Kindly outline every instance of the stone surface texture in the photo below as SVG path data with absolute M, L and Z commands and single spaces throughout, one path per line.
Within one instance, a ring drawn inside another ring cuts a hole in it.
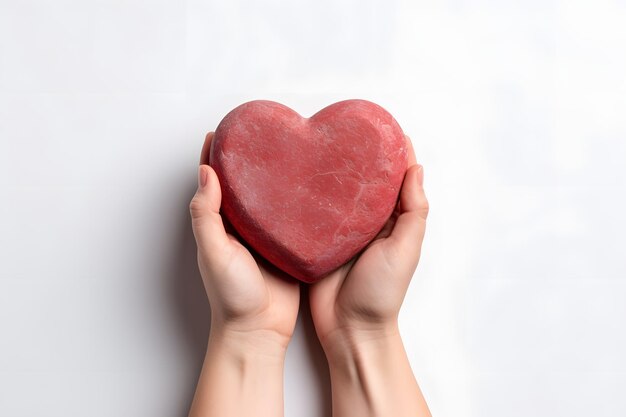
M 351 259 L 375 237 L 393 212 L 407 166 L 407 145 L 401 128 L 392 116 L 380 106 L 364 100 L 347 100 L 330 105 L 309 118 L 305 118 L 284 105 L 271 101 L 257 100 L 242 104 L 228 113 L 218 126 L 211 146 L 210 163 L 220 179 L 222 194 L 222 212 L 242 238 L 255 250 L 274 265 L 296 278 L 309 283 L 317 281 Z

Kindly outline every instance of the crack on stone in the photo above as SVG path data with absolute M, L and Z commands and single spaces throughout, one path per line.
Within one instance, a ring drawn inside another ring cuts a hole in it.
M 339 179 L 336 174 L 340 174 L 342 172 L 337 170 L 336 170 L 334 171 L 330 171 L 321 173 L 317 173 L 308 178 L 309 182 L 310 181 L 314 178 L 320 176 L 329 175 L 333 175 L 336 180 L 341 184 L 343 184 Z
M 350 213 L 344 217 L 342 221 L 337 227 L 335 232 L 332 238 L 333 243 L 337 243 L 339 233 L 346 223 L 350 221 L 352 217 L 357 210 L 362 196 L 365 189 L 372 186 L 377 184 L 372 184 L 368 183 L 358 182 L 359 186 L 359 190 L 357 192 L 354 197 L 354 204 L 352 209 Z M 345 236 L 343 236 L 344 240 L 351 234 L 357 233 L 362 235 L 363 233 L 357 231 L 353 231 L 348 223 L 348 235 Z

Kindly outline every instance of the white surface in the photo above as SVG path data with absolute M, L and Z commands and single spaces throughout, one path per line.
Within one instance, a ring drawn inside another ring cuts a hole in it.
M 401 327 L 414 369 L 435 417 L 626 416 L 626 302 L 626 170 L 626 4 L 622 1 L 466 1 L 220 1 L 86 1 L 0 0 L 0 416 L 184 416 L 190 401 L 208 330 L 208 310 L 196 266 L 187 206 L 195 188 L 197 160 L 205 132 L 214 128 L 228 110 L 247 99 L 276 99 L 307 115 L 336 100 L 359 97 L 376 101 L 391 111 L 414 140 L 419 162 L 425 165 L 426 185 L 432 208 L 422 261 L 403 306 Z M 328 416 L 328 375 L 306 315 L 300 320 L 286 363 L 286 415 L 296 417 Z

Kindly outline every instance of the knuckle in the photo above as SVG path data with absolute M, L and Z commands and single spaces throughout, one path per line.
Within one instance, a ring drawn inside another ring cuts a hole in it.
M 201 217 L 202 211 L 203 210 L 202 203 L 198 197 L 194 196 L 190 202 L 189 205 L 189 210 L 192 218 L 197 218 Z
M 428 201 L 424 196 L 424 199 L 420 202 L 420 206 L 418 211 L 423 218 L 426 219 L 428 215 L 430 210 L 430 206 Z

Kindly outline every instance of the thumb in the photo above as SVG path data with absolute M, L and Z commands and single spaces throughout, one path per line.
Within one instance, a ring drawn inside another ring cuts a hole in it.
M 228 243 L 228 238 L 225 231 L 222 219 L 219 213 L 221 202 L 221 193 L 219 180 L 215 172 L 209 165 L 204 164 L 199 166 L 198 175 L 198 188 L 189 205 L 194 235 L 199 249 L 207 250 L 210 252 L 221 249 Z
M 390 236 L 386 239 L 385 244 L 390 246 L 394 251 L 398 250 L 405 253 L 415 253 L 419 258 L 422 242 L 424 237 L 427 217 L 429 209 L 429 205 L 423 189 L 423 167 L 420 165 L 413 165 L 407 170 L 400 194 L 400 212 L 391 232 Z

